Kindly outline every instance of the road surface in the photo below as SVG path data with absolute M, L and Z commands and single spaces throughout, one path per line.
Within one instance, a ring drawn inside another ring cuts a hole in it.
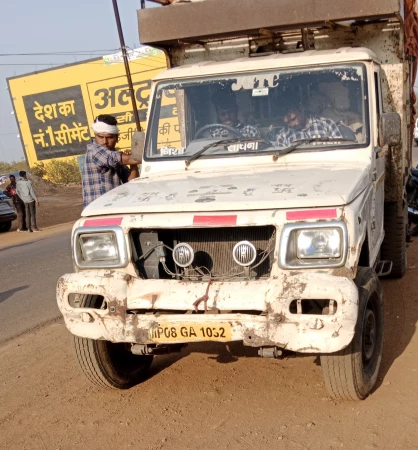
M 0 342 L 15 336 L 60 316 L 55 297 L 55 285 L 58 278 L 63 274 L 72 270 L 70 243 L 70 229 L 68 225 L 64 231 L 53 229 L 35 235 L 25 236 L 20 236 L 24 233 L 9 233 L 1 235 L 0 262 L 1 271 L 0 290 Z M 29 240 L 35 238 L 39 240 L 33 241 Z

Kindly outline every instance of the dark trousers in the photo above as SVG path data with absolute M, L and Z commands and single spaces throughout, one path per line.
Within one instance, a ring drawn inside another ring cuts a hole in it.
M 37 229 L 36 216 L 36 202 L 34 201 L 29 203 L 25 203 L 26 221 L 28 228 L 29 229 L 33 229 L 31 230 Z
M 15 206 L 17 214 L 18 224 L 18 228 L 22 230 L 26 230 L 26 217 L 25 204 L 22 202 L 16 202 L 14 206 Z

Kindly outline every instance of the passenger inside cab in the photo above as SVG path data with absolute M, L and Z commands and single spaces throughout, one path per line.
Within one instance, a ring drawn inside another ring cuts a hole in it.
M 199 129 L 195 136 L 195 140 L 203 137 L 222 138 L 234 137 L 255 138 L 260 137 L 260 132 L 257 127 L 252 125 L 243 123 L 238 117 L 238 106 L 235 93 L 230 89 L 217 89 L 212 95 L 211 100 L 216 112 L 218 123 L 208 125 Z

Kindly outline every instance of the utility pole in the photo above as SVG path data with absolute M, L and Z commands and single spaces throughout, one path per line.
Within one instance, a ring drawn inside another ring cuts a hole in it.
M 143 131 L 140 123 L 135 94 L 132 81 L 129 64 L 123 33 L 121 25 L 120 17 L 117 2 L 117 0 L 112 0 L 116 22 L 118 31 L 121 49 L 125 67 L 126 75 L 128 83 L 131 99 L 132 104 L 133 112 L 135 119 L 137 131 Z

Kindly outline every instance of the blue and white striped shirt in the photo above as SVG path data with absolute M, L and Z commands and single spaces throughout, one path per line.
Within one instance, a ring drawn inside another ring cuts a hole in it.
M 334 138 L 342 138 L 342 135 L 334 121 L 327 118 L 319 118 L 311 116 L 306 127 L 301 130 L 297 130 L 287 127 L 282 129 L 276 137 L 276 142 L 279 147 L 288 147 L 295 141 L 303 139 L 327 137 Z
M 95 143 L 88 145 L 84 163 L 82 179 L 83 195 L 83 202 L 85 207 L 97 198 L 114 188 L 128 181 L 130 171 L 127 166 L 122 164 L 122 152 L 115 150 L 109 150 Z

